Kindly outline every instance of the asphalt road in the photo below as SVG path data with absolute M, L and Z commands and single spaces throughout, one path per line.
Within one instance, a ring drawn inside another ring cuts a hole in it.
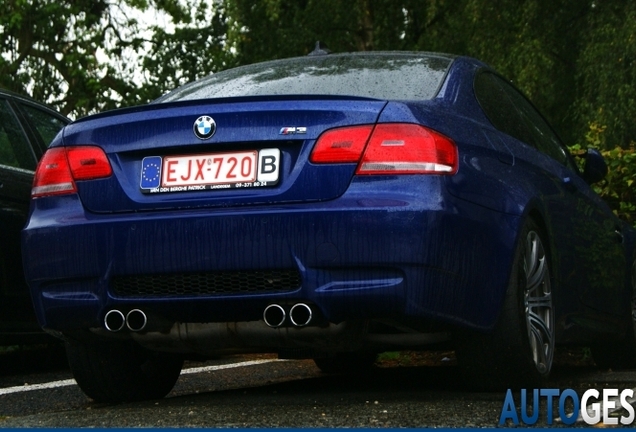
M 0 356 L 0 427 L 289 427 L 497 427 L 506 396 L 505 392 L 482 393 L 470 391 L 463 383 L 450 353 L 439 352 L 427 357 L 400 356 L 383 360 L 369 373 L 357 376 L 328 375 L 320 372 L 311 360 L 278 361 L 274 356 L 237 356 L 200 363 L 188 363 L 189 373 L 183 373 L 174 389 L 165 399 L 138 403 L 111 405 L 95 403 L 88 399 L 73 382 L 61 352 L 48 350 Z M 555 368 L 550 387 L 563 390 L 572 387 L 580 396 L 587 389 L 617 388 L 621 390 L 636 388 L 636 371 L 622 372 L 600 371 L 576 353 L 574 360 L 563 354 Z M 546 427 L 548 417 L 544 399 L 536 426 Z M 554 399 L 554 417 L 558 417 L 558 400 Z M 587 427 L 586 423 L 579 421 L 574 426 Z M 551 426 L 565 426 L 557 420 Z M 627 415 L 619 410 L 613 416 Z M 519 405 L 519 393 L 513 397 Z

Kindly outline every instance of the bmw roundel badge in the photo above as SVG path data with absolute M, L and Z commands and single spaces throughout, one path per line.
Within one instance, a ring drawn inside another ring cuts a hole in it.
M 194 133 L 198 138 L 203 140 L 208 139 L 213 136 L 216 130 L 216 124 L 213 118 L 209 116 L 199 116 L 194 123 L 193 128 Z

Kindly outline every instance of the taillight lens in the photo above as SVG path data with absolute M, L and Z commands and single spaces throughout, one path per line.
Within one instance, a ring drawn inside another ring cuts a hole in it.
M 332 129 L 323 133 L 319 138 L 310 157 L 310 161 L 314 163 L 354 163 L 359 161 L 371 133 L 373 129 L 373 125 L 360 126 Z
M 77 189 L 75 184 L 75 180 L 86 180 L 109 177 L 112 173 L 112 169 L 105 153 L 101 148 L 93 146 L 81 146 L 68 148 L 60 147 L 50 149 L 46 152 L 38 165 L 35 175 L 32 191 L 32 197 L 37 197 L 76 193 Z
M 456 146 L 452 140 L 430 129 L 414 124 L 378 124 L 374 130 L 363 156 L 355 174 L 452 174 L 456 172 L 458 156 Z
M 75 180 L 86 180 L 109 177 L 112 173 L 112 168 L 105 153 L 101 148 L 92 146 L 82 146 L 80 147 L 73 147 L 67 148 L 67 156 L 72 175 Z
M 384 124 L 338 128 L 327 131 L 320 136 L 310 157 L 312 163 L 359 163 L 355 173 L 361 175 L 404 174 L 453 174 L 457 171 L 458 161 L 457 147 L 451 139 L 435 131 L 416 124 L 388 123 Z

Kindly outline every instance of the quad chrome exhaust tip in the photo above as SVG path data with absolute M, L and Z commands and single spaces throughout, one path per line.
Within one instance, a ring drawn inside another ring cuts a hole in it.
M 126 314 L 126 325 L 128 329 L 134 332 L 142 331 L 146 326 L 148 321 L 146 314 L 142 310 L 138 309 L 133 309 Z
M 123 329 L 126 323 L 126 320 L 124 315 L 121 311 L 117 310 L 111 310 L 107 312 L 104 318 L 104 325 L 106 329 L 112 332 L 117 332 Z
M 282 326 L 286 323 L 287 316 L 289 316 L 289 320 L 294 327 L 303 327 L 309 324 L 312 320 L 314 315 L 311 307 L 305 303 L 296 303 L 289 310 L 289 312 L 282 306 L 278 304 L 271 304 L 266 307 L 263 313 L 263 320 L 270 328 L 278 328 Z
M 291 306 L 288 311 L 282 306 L 278 304 L 271 304 L 266 307 L 263 312 L 263 319 L 266 325 L 272 328 L 278 328 L 283 326 L 288 322 L 294 327 L 303 327 L 309 325 L 312 321 L 314 317 L 314 312 L 308 304 L 300 302 Z M 140 309 L 133 309 L 125 314 L 121 311 L 116 309 L 112 309 L 105 314 L 104 321 L 104 327 L 111 332 L 118 332 L 126 328 L 132 332 L 139 332 L 144 330 L 148 324 L 148 318 L 145 312 Z
M 281 306 L 277 304 L 269 304 L 265 309 L 263 313 L 263 320 L 269 327 L 273 328 L 277 328 L 283 325 L 286 319 L 286 313 L 285 309 Z
M 130 331 L 137 332 L 142 331 L 146 326 L 148 322 L 146 314 L 141 309 L 133 309 L 126 314 L 116 309 L 112 309 L 105 314 L 104 321 L 104 327 L 111 332 L 117 332 L 123 330 L 126 326 Z
M 289 314 L 291 322 L 294 326 L 299 327 L 303 327 L 309 324 L 313 317 L 313 313 L 311 307 L 304 303 L 296 303 L 290 310 Z

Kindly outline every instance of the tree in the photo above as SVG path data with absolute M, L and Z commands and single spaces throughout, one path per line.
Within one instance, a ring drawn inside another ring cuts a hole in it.
M 236 65 L 234 57 L 227 45 L 228 26 L 223 5 L 203 0 L 195 0 L 184 7 L 180 14 L 173 16 L 175 27 L 169 31 L 158 25 L 151 26 L 152 38 L 146 41 L 148 49 L 140 61 L 139 68 L 144 74 L 144 81 L 139 93 L 142 100 L 151 100 L 179 86 L 217 71 Z
M 308 54 L 318 39 L 335 52 L 370 50 L 409 50 L 438 51 L 480 58 L 510 79 L 533 101 L 555 127 L 567 144 L 583 143 L 592 122 L 608 126 L 601 145 L 608 149 L 616 145 L 625 147 L 636 138 L 635 36 L 636 28 L 636 3 L 619 0 L 596 1 L 592 0 L 405 0 L 355 0 L 348 2 L 336 0 L 224 0 L 230 22 L 228 41 L 235 50 L 237 63 L 242 64 L 277 58 Z
M 225 33 L 224 21 L 210 3 L 200 0 L 121 0 L 2 0 L 0 20 L 0 86 L 35 98 L 48 103 L 66 115 L 77 117 L 98 111 L 147 102 L 168 89 L 210 72 L 227 63 L 222 58 Z M 156 23 L 143 27 L 138 19 L 145 15 L 162 16 L 167 26 Z
M 260 61 L 308 54 L 318 41 L 335 52 L 370 50 L 404 50 L 437 51 L 480 58 L 514 82 L 540 108 L 567 144 L 584 144 L 591 127 L 605 130 L 599 141 L 601 148 L 629 147 L 636 137 L 636 3 L 613 0 L 399 0 L 125 0 L 1 0 L 4 12 L 0 17 L 0 86 L 30 94 L 75 117 L 110 108 L 147 102 L 177 86 L 222 69 Z M 160 16 L 163 22 L 149 22 L 148 16 Z
M 104 0 L 50 1 L 5 0 L 0 18 L 2 38 L 0 66 L 0 85 L 11 90 L 30 94 L 37 99 L 49 102 L 65 114 L 85 114 L 93 108 L 94 100 L 106 107 L 112 107 L 110 100 L 111 92 L 115 92 L 123 99 L 130 98 L 134 88 L 128 81 L 116 75 L 112 66 L 98 62 L 96 54 L 98 49 L 106 45 L 109 37 L 120 37 L 118 30 L 122 23 L 115 18 L 112 7 Z M 135 23 L 127 19 L 125 24 L 134 29 Z
M 595 2 L 590 9 L 585 32 L 580 33 L 584 46 L 576 64 L 576 73 L 578 96 L 576 103 L 575 128 L 583 133 L 598 127 L 605 129 L 599 136 L 598 145 L 608 150 L 617 146 L 625 148 L 636 143 L 636 3 L 630 1 L 606 0 L 602 2 Z

